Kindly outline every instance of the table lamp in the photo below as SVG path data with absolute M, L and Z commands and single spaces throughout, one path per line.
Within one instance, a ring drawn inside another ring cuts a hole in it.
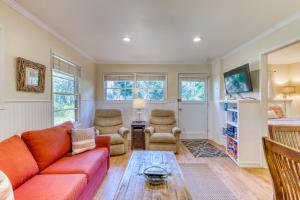
M 137 110 L 138 120 L 136 121 L 140 122 L 141 120 L 141 113 L 143 108 L 144 110 L 145 106 L 146 103 L 144 99 L 134 99 L 133 102 L 133 108 Z
M 296 89 L 295 86 L 284 86 L 283 91 L 284 96 L 282 97 L 286 99 L 288 94 L 289 97 L 290 95 L 295 93 Z

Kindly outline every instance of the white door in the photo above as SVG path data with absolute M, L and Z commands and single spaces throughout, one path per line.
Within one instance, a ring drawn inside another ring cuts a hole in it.
M 182 73 L 178 75 L 179 96 L 178 103 L 178 125 L 182 130 L 182 139 L 207 139 L 208 137 L 208 94 L 207 89 L 208 87 L 207 74 L 187 73 Z

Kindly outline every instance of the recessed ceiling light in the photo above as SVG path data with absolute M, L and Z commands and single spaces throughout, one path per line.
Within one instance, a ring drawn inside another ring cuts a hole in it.
M 201 41 L 202 39 L 203 38 L 196 36 L 198 37 L 195 37 L 193 38 L 193 42 L 197 43 Z
M 123 39 L 123 41 L 128 43 L 129 42 L 131 41 L 131 38 L 127 36 L 126 35 Z

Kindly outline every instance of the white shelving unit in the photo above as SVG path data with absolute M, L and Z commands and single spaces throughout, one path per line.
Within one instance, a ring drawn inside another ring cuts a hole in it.
M 260 120 L 256 117 L 260 115 L 260 100 L 242 100 L 236 100 L 220 101 L 224 106 L 224 110 L 225 118 L 224 128 L 228 128 L 233 130 L 233 134 L 226 134 L 226 151 L 228 155 L 238 166 L 243 167 L 260 167 L 261 165 L 261 134 L 259 129 L 260 125 Z

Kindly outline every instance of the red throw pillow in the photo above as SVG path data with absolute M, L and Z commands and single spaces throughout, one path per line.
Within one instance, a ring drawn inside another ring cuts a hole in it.
M 32 155 L 26 145 L 19 136 L 16 135 L 5 140 L 0 143 L 0 170 L 4 172 L 8 177 L 14 189 L 21 185 L 39 172 L 38 166 Z

